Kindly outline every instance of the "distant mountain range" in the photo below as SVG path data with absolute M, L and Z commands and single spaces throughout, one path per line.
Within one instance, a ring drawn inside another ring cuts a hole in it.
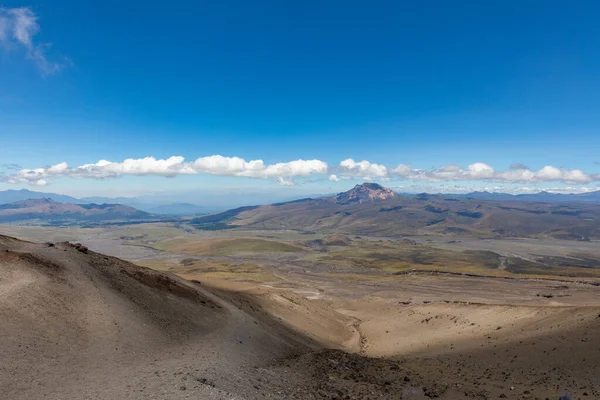
M 80 203 L 83 201 L 70 196 L 52 193 L 45 193 L 32 191 L 25 189 L 19 190 L 12 190 L 0 191 L 0 204 L 4 204 L 16 202 L 26 200 L 38 199 L 42 199 L 46 198 L 57 202 L 68 203 Z
M 83 204 L 61 203 L 48 198 L 43 199 L 35 199 L 23 200 L 6 204 L 0 205 L 0 222 L 4 223 L 13 222 L 22 222 L 26 221 L 62 224 L 67 224 L 73 222 L 93 222 L 122 221 L 145 220 L 151 218 L 151 214 L 136 209 L 128 206 L 117 204 Z
M 474 192 L 466 194 L 451 195 L 455 197 L 492 200 L 511 201 L 543 202 L 554 203 L 600 203 L 600 191 L 576 194 L 568 194 L 552 193 L 544 191 L 533 194 L 519 194 L 515 195 L 503 193 L 495 193 L 483 191 L 484 192 Z
M 476 198 L 472 195 L 459 196 L 424 194 L 406 196 L 398 195 L 377 184 L 367 183 L 335 196 L 308 199 L 262 206 L 244 207 L 208 216 L 195 218 L 191 222 L 201 229 L 221 229 L 232 228 L 255 229 L 285 229 L 309 232 L 338 233 L 379 236 L 394 236 L 443 234 L 484 238 L 505 237 L 544 237 L 575 240 L 600 239 L 600 205 L 584 202 L 570 203 L 545 203 L 525 201 L 518 202 L 501 199 Z
M 171 204 L 165 204 L 153 206 L 149 206 L 143 207 L 145 211 L 155 214 L 160 215 L 185 216 L 193 216 L 205 214 L 209 214 L 215 210 L 209 207 L 205 207 L 187 203 L 173 203 Z
M 184 215 L 200 215 L 223 210 L 223 208 L 205 207 L 187 203 L 180 202 L 176 203 L 154 203 L 145 199 L 141 199 L 133 197 L 118 197 L 114 198 L 108 197 L 89 197 L 79 198 L 53 193 L 45 193 L 32 191 L 25 189 L 13 190 L 0 191 L 0 205 L 26 200 L 47 199 L 60 203 L 81 204 L 119 204 L 129 206 L 148 213 L 163 215 L 181 216 Z
M 265 197 L 255 193 L 234 196 L 225 194 L 216 195 L 196 194 L 192 192 L 180 196 L 170 195 L 152 195 L 136 197 L 93 197 L 77 198 L 70 196 L 53 193 L 37 192 L 24 189 L 0 191 L 0 205 L 26 200 L 47 199 L 60 203 L 65 203 L 73 205 L 98 204 L 118 204 L 131 207 L 143 212 L 160 216 L 194 216 L 209 214 L 252 204 L 269 204 L 278 205 L 293 202 L 299 203 L 305 202 L 307 198 L 297 200 L 292 196 L 279 203 L 268 202 L 264 203 Z M 388 200 L 398 196 L 404 199 L 432 196 L 439 198 L 462 200 L 485 200 L 501 202 L 542 203 L 587 204 L 600 204 L 600 191 L 580 194 L 560 194 L 545 192 L 515 195 L 503 193 L 475 192 L 464 194 L 398 194 L 389 189 L 377 184 L 366 184 L 358 185 L 350 190 L 336 195 L 326 196 L 339 205 L 361 204 L 376 199 Z M 186 199 L 195 199 L 199 203 L 206 203 L 206 205 L 200 205 L 184 201 L 171 201 L 180 197 Z M 316 195 L 318 199 L 322 195 Z
M 300 198 L 330 196 L 325 194 L 316 194 L 308 195 L 302 194 L 295 196 L 291 194 L 286 196 L 276 195 L 261 196 L 257 193 L 248 193 L 241 196 L 234 193 L 209 194 L 205 193 L 189 192 L 184 194 L 160 195 L 147 195 L 136 197 L 89 197 L 77 198 L 61 194 L 30 191 L 26 189 L 0 191 L 0 204 L 4 204 L 22 200 L 48 198 L 58 202 L 82 204 L 88 204 L 92 203 L 99 204 L 107 203 L 128 205 L 149 212 L 157 212 L 154 208 L 160 208 L 164 214 L 177 213 L 185 207 L 196 212 L 210 212 L 221 211 L 231 208 L 253 204 L 268 204 L 292 201 Z M 543 191 L 535 194 L 512 194 L 480 191 L 463 194 L 450 194 L 438 193 L 450 197 L 509 201 L 556 202 L 585 202 L 600 203 L 600 191 L 577 194 L 562 194 Z M 407 196 L 415 196 L 415 193 L 407 193 L 395 192 Z M 169 210 L 169 206 L 173 206 L 173 210 Z
M 259 192 L 246 192 L 242 194 L 235 190 L 229 190 L 216 192 L 204 191 L 192 191 L 181 193 L 146 195 L 135 197 L 87 197 L 79 198 L 53 193 L 37 192 L 23 189 L 21 190 L 12 190 L 0 191 L 0 204 L 5 204 L 22 200 L 47 198 L 59 202 L 77 204 L 121 204 L 130 206 L 149 213 L 174 216 L 208 214 L 250 204 L 269 204 L 280 201 L 288 201 L 298 199 L 306 194 L 294 196 L 294 190 L 277 193 L 267 191 Z

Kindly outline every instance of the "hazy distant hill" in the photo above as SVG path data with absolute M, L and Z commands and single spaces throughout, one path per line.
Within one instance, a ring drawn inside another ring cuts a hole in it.
M 234 190 L 214 192 L 210 190 L 202 191 L 193 191 L 182 193 L 177 193 L 149 195 L 143 195 L 135 197 L 88 197 L 76 198 L 69 196 L 52 193 L 36 192 L 23 189 L 24 190 L 12 190 L 0 191 L 0 204 L 10 203 L 23 200 L 48 198 L 59 202 L 79 204 L 123 204 L 146 212 L 167 215 L 196 215 L 224 211 L 231 208 L 243 206 L 249 204 L 270 204 L 274 202 L 294 200 L 303 196 L 294 196 L 293 192 L 273 193 L 268 192 L 258 193 L 246 192 L 242 195 Z
M 466 235 L 483 238 L 502 237 L 548 237 L 577 240 L 600 239 L 600 205 L 582 203 L 576 204 L 541 203 L 489 200 L 425 194 L 406 196 L 397 195 L 380 199 L 381 188 L 366 184 L 335 196 L 255 207 L 245 207 L 194 219 L 193 223 L 204 229 L 218 229 L 236 227 L 259 229 L 286 229 L 382 236 L 398 236 L 420 234 L 439 234 Z M 352 198 L 358 189 L 366 200 L 340 203 L 339 199 Z
M 548 203 L 600 203 L 600 191 L 596 191 L 587 193 L 575 194 L 568 194 L 552 193 L 544 191 L 533 194 L 521 194 L 515 195 L 503 193 L 492 193 L 484 191 L 482 192 L 474 192 L 466 194 L 452 195 L 455 197 L 492 200 L 509 201 L 547 202 Z
M 193 204 L 185 203 L 175 203 L 171 204 L 165 204 L 154 206 L 150 206 L 143 208 L 147 211 L 156 214 L 164 215 L 185 216 L 189 215 L 190 216 L 197 215 L 206 214 L 214 210 L 212 208 L 199 206 Z
M 153 202 L 152 196 L 146 196 L 142 198 L 130 197 L 93 197 L 75 198 L 70 196 L 53 193 L 36 192 L 24 189 L 19 190 L 12 190 L 0 191 L 0 205 L 26 200 L 43 199 L 49 199 L 60 203 L 83 204 L 119 204 L 135 208 L 148 213 L 179 216 L 188 215 L 199 215 L 223 210 L 223 207 L 207 207 L 181 202 L 175 203 Z
M 77 203 L 92 204 L 121 204 L 128 205 L 134 207 L 139 203 L 138 199 L 134 197 L 84 197 L 77 199 Z
M 54 193 L 45 193 L 32 191 L 25 189 L 19 190 L 12 190 L 0 191 L 0 204 L 4 204 L 11 203 L 24 200 L 35 199 L 42 199 L 47 198 L 58 202 L 69 203 L 77 203 L 81 201 L 73 197 Z
M 61 203 L 48 198 L 44 199 L 38 199 L 24 200 L 6 204 L 0 206 L 0 222 L 20 222 L 25 221 L 64 222 L 71 221 L 75 222 L 82 221 L 90 222 L 95 221 L 114 221 L 119 220 L 123 221 L 147 219 L 152 216 L 150 214 L 125 205 L 115 204 L 83 204 Z
M 594 192 L 585 193 L 577 194 L 562 194 L 556 193 L 542 192 L 535 194 L 522 194 L 515 196 L 520 200 L 532 201 L 551 202 L 585 202 L 600 203 L 600 191 L 596 191 Z

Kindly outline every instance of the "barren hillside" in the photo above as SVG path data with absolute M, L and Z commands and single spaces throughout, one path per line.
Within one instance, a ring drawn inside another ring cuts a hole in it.
M 142 267 L 88 250 L 84 245 L 66 243 L 35 244 L 0 235 L 0 306 L 2 363 L 0 367 L 0 392 L 9 399 L 144 399 L 148 398 L 257 399 L 466 399 L 553 397 L 564 389 L 581 396 L 600 397 L 598 350 L 600 346 L 600 311 L 597 285 L 581 283 L 527 280 L 509 281 L 479 277 L 398 276 L 392 280 L 343 282 L 301 271 L 283 275 L 290 284 L 280 288 L 207 279 L 190 271 L 180 277 Z

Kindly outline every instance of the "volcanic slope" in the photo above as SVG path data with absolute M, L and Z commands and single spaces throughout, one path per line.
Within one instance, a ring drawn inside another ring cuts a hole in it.
M 570 204 L 499 201 L 426 194 L 412 196 L 396 195 L 390 190 L 374 183 L 364 183 L 346 192 L 330 197 L 307 199 L 256 207 L 245 207 L 195 219 L 191 222 L 201 229 L 219 229 L 228 228 L 280 230 L 285 229 L 315 232 L 397 237 L 409 235 L 430 234 L 440 234 L 486 238 L 509 237 L 536 237 L 579 240 L 600 239 L 600 206 L 592 204 Z
M 348 398 L 391 398 L 409 384 L 401 378 L 406 374 L 398 361 L 371 359 L 337 350 L 328 350 L 307 335 L 300 334 L 282 323 L 286 315 L 309 324 L 313 315 L 329 315 L 326 309 L 316 312 L 310 302 L 296 296 L 279 297 L 280 317 L 274 317 L 245 294 L 214 288 L 209 290 L 199 283 L 134 265 L 124 261 L 92 252 L 80 244 L 60 243 L 35 244 L 0 235 L 0 349 L 2 356 L 0 367 L 0 397 L 8 399 L 178 399 L 189 398 L 238 400 L 270 398 L 289 399 L 329 399 L 342 394 Z M 357 334 L 351 324 L 333 323 L 324 317 L 309 330 L 321 330 L 338 341 L 340 337 Z M 354 373 L 352 382 L 338 377 L 351 369 Z
M 261 323 L 227 302 L 206 291 L 198 284 L 88 251 L 84 246 L 65 243 L 40 245 L 0 236 L 0 309 L 2 362 L 0 366 L 0 391 L 6 399 L 63 398 L 75 399 L 82 398 L 184 398 L 191 391 L 201 399 L 241 398 L 230 394 L 227 389 L 217 389 L 211 379 L 217 370 L 222 378 L 244 367 L 259 365 L 306 350 L 308 342 L 277 326 Z

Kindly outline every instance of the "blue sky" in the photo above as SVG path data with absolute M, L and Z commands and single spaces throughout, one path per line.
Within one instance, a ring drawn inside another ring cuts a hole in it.
M 593 1 L 438 1 L 404 2 L 391 1 L 215 2 L 91 2 L 57 0 L 33 3 L 4 1 L 0 16 L 0 80 L 0 190 L 25 187 L 77 195 L 134 195 L 154 192 L 238 188 L 242 191 L 261 189 L 294 193 L 336 192 L 367 178 L 408 190 L 464 190 L 488 188 L 518 192 L 548 188 L 571 191 L 597 190 L 600 182 L 600 48 L 600 3 Z M 175 156 L 186 159 L 161 169 L 160 161 Z M 314 164 L 288 165 L 297 160 L 318 160 L 327 166 Z M 146 160 L 124 166 L 123 160 L 153 157 L 158 161 Z M 263 160 L 263 167 L 249 167 L 250 160 Z M 95 165 L 100 159 L 114 162 L 110 167 Z M 48 169 L 66 161 L 67 168 Z M 494 170 L 476 169 L 480 162 Z M 214 160 L 213 154 L 229 158 Z

